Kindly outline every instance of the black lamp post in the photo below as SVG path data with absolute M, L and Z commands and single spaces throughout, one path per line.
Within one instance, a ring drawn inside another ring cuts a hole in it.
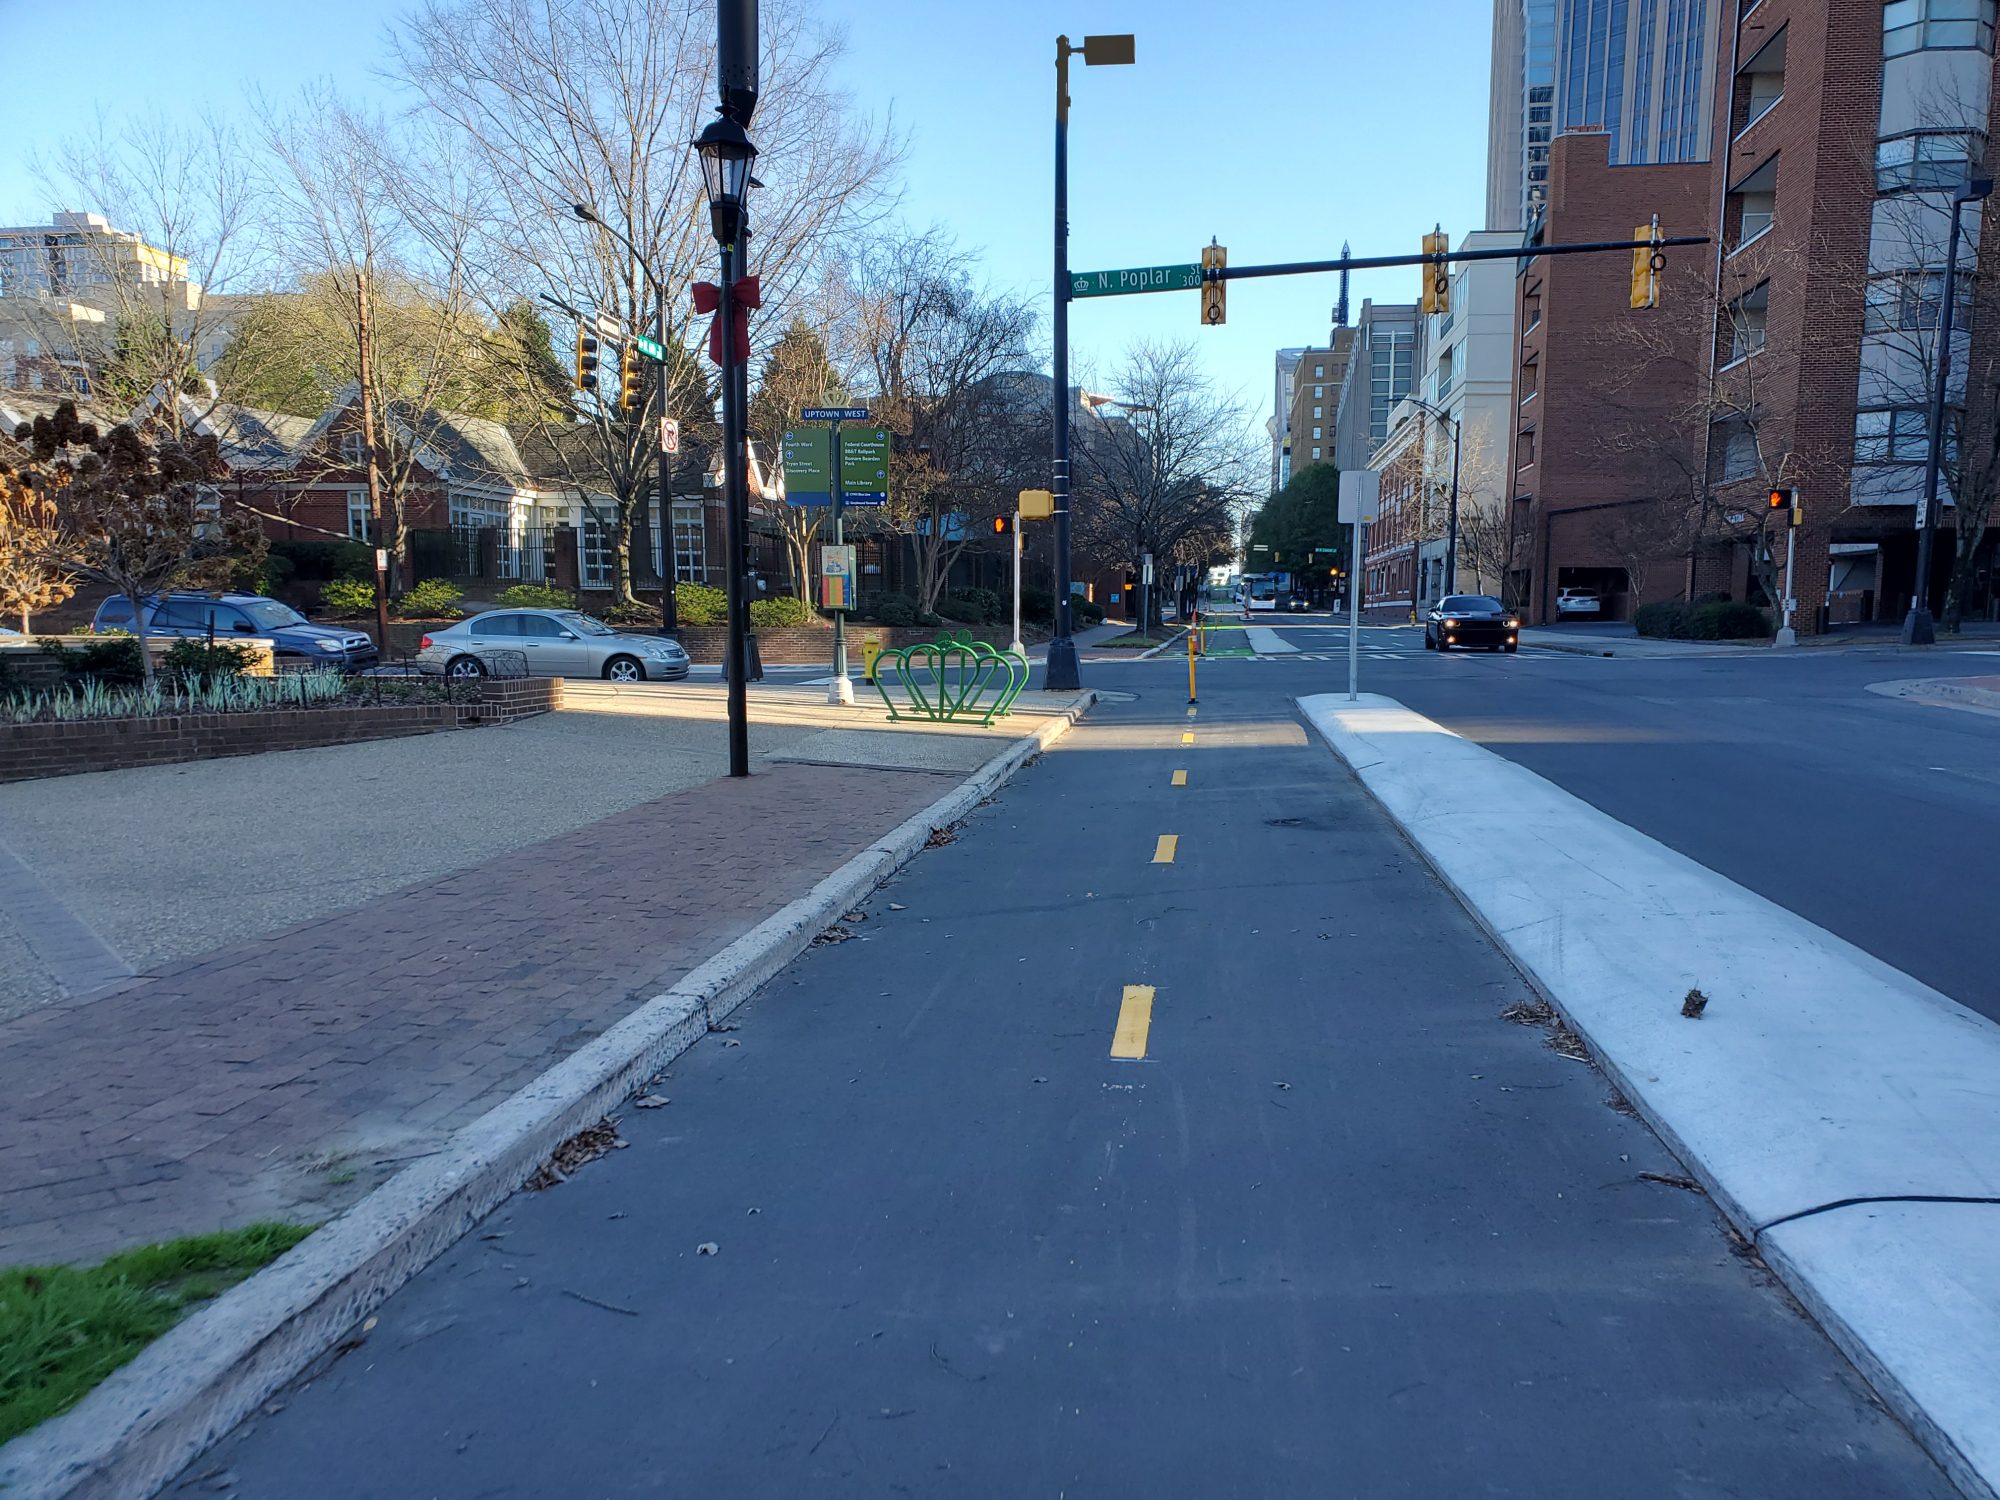
M 1056 566 L 1055 633 L 1048 646 L 1044 683 L 1046 690 L 1074 690 L 1080 687 L 1078 660 L 1072 635 L 1070 489 L 1070 403 L 1068 385 L 1068 307 L 1070 291 L 1067 255 L 1068 207 L 1067 151 L 1069 58 L 1080 53 L 1087 65 L 1133 64 L 1136 46 L 1132 34 L 1086 36 L 1082 47 L 1073 47 L 1066 34 L 1057 38 L 1057 76 L 1054 201 L 1052 493 Z
M 1943 298 L 1938 321 L 1938 351 L 1930 410 L 1923 496 L 1918 514 L 1919 538 L 1913 598 L 1902 629 L 1903 645 L 1934 645 L 1935 627 L 1929 601 L 1933 541 L 1939 518 L 1937 502 L 1954 312 L 1956 263 L 1962 234 L 1960 213 L 1965 204 L 1985 199 L 1993 192 L 1994 182 L 1990 177 L 1971 176 L 1954 190 L 1943 284 Z M 1787 577 L 1786 594 L 1793 594 L 1792 580 Z
M 721 252 L 720 293 L 716 316 L 721 358 L 723 470 L 728 628 L 725 660 L 728 704 L 729 775 L 740 778 L 749 775 L 747 734 L 748 600 L 745 557 L 748 535 L 746 402 L 737 353 L 735 286 L 743 274 L 743 245 L 747 224 L 746 203 L 756 151 L 742 126 L 726 115 L 710 122 L 693 143 L 699 154 L 714 235 Z
M 656 508 L 660 536 L 661 628 L 670 633 L 678 629 L 677 595 L 674 562 L 670 497 L 671 457 L 661 445 L 657 451 Z M 629 252 L 653 294 L 656 308 L 655 336 L 663 351 L 667 346 L 667 296 L 640 252 L 627 235 L 602 219 L 591 206 L 580 202 L 571 205 L 575 217 L 602 229 Z M 663 362 L 658 370 L 659 418 L 663 423 L 669 415 L 666 367 Z

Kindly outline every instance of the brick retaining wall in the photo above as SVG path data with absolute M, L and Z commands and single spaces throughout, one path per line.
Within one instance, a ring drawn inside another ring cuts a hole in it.
M 95 771 L 349 743 L 510 721 L 563 706 L 561 678 L 482 682 L 479 703 L 374 704 L 236 713 L 0 725 L 0 783 Z

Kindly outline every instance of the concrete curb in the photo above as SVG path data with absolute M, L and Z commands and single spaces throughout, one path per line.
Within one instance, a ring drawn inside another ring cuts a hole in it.
M 1638 833 L 1526 770 L 1379 696 L 1322 695 L 1299 701 L 1305 716 L 1502 952 L 1585 1040 L 1610 1078 L 1960 1489 L 1976 1500 L 1993 1500 L 2000 1483 L 2000 1103 L 2000 1028 L 1810 923 Z M 1698 980 L 1713 1004 L 1698 1025 L 1679 1016 L 1679 993 Z
M 1162 655 L 1184 641 L 1188 633 L 1186 627 L 1181 627 L 1165 642 L 1139 654 L 1137 660 L 1147 660 Z
M 959 821 L 1072 727 L 1097 699 L 1088 689 L 1079 701 L 987 761 L 965 781 L 858 854 L 815 886 L 457 1134 L 443 1152 L 405 1170 L 266 1269 L 189 1317 L 104 1381 L 75 1408 L 0 1447 L 0 1491 L 11 1500 L 121 1500 L 152 1495 L 523 1184 L 562 1141 L 610 1112 L 650 1076 L 689 1048 L 809 945 L 810 940 L 924 848 L 932 829 Z

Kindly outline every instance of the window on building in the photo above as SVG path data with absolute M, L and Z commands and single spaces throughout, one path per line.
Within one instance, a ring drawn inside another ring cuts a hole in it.
M 1928 411 L 1923 408 L 1860 410 L 1856 416 L 1854 458 L 1856 463 L 1889 463 L 1914 464 L 1926 461 L 1928 445 Z M 1942 456 L 1947 463 L 1956 462 L 1958 455 L 1957 432 L 1958 413 L 1947 410 Z
M 1770 229 L 1774 223 L 1778 158 L 1774 155 L 1736 185 L 1728 194 L 1725 206 L 1724 229 L 1731 252 L 1741 249 Z
M 1315 440 L 1321 439 L 1322 434 L 1322 430 L 1318 425 L 1311 428 L 1311 437 Z
M 339 449 L 343 462 L 351 466 L 360 466 L 364 461 L 364 446 L 362 436 L 358 431 L 347 431 L 340 434 Z
M 706 582 L 704 519 L 700 503 L 676 503 L 672 510 L 675 575 L 678 581 Z
M 1314 368 L 1315 379 L 1324 379 L 1324 364 L 1316 364 Z
M 1323 400 L 1323 386 L 1315 384 L 1313 392 L 1313 399 L 1318 400 Z
M 1310 450 L 1312 461 L 1318 461 L 1321 459 L 1321 449 L 1318 447 L 1314 447 Z
M 1886 0 L 1883 21 L 1883 53 L 1887 58 L 1925 49 L 1977 49 L 1991 53 L 1994 46 L 1995 0 Z
M 1984 139 L 1969 132 L 1909 134 L 1878 142 L 1876 149 L 1876 187 L 1878 192 L 1921 191 L 1954 188 L 1966 180 L 1983 154 Z
M 1765 346 L 1769 295 L 1769 283 L 1765 282 L 1731 303 L 1726 307 L 1731 361 L 1741 360 L 1761 350 Z
M 1726 484 L 1752 478 L 1760 472 L 1761 466 L 1756 430 L 1750 423 L 1742 421 L 1720 423 L 1711 440 L 1711 452 L 1716 455 L 1717 482 Z
M 347 530 L 350 537 L 364 542 L 373 540 L 368 492 L 363 488 L 347 491 Z
M 1538 327 L 1541 321 L 1541 299 L 1537 296 L 1525 299 L 1523 306 L 1523 329 L 1524 333 Z
M 1739 77 L 1747 86 L 1741 123 L 1737 127 L 1738 134 L 1754 124 L 1775 105 L 1783 93 L 1788 28 L 1781 28 L 1740 71 Z
M 1524 405 L 1538 394 L 1539 361 L 1523 364 L 1520 369 L 1520 402 Z
M 1311 416 L 1315 419 L 1321 419 L 1323 414 L 1321 406 L 1317 405 L 1312 407 Z
M 1943 295 L 1943 273 L 1911 271 L 1870 278 L 1867 288 L 1863 331 L 1867 333 L 1935 331 Z M 1972 277 L 1956 277 L 1954 321 L 1961 328 L 1969 327 L 1975 287 Z
M 1536 440 L 1535 430 L 1526 430 L 1518 433 L 1517 446 L 1517 468 L 1525 468 L 1535 464 Z

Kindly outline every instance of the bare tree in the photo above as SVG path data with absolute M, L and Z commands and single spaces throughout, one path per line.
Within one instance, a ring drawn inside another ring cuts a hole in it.
M 491 202 L 476 245 L 495 304 L 532 291 L 589 314 L 606 313 L 634 329 L 651 329 L 662 297 L 671 344 L 698 345 L 688 288 L 713 271 L 715 253 L 690 142 L 714 107 L 714 8 L 697 0 L 424 0 L 395 41 L 397 67 L 435 116 L 460 138 L 468 169 Z M 829 245 L 865 231 L 882 209 L 901 148 L 893 131 L 862 119 L 832 80 L 843 40 L 818 26 L 804 0 L 766 0 L 761 12 L 762 97 L 754 123 L 763 187 L 751 203 L 750 266 L 762 279 L 762 312 L 751 327 L 765 344 L 820 274 Z M 588 424 L 598 451 L 592 465 L 614 495 L 611 536 L 620 597 L 631 598 L 629 546 L 657 468 L 653 427 L 617 405 L 587 396 L 559 420 Z M 654 372 L 666 389 L 652 406 L 688 421 L 710 415 L 708 378 L 692 360 Z M 612 232 L 578 222 L 571 207 L 585 203 Z
M 264 134 L 278 165 L 273 190 L 291 214 L 303 302 L 291 305 L 298 321 L 315 320 L 334 335 L 320 344 L 327 381 L 340 380 L 335 399 L 354 399 L 376 545 L 388 549 L 394 579 L 404 578 L 410 508 L 454 392 L 462 389 L 488 334 L 470 283 L 474 237 L 486 211 L 450 154 L 448 141 L 436 137 L 393 140 L 384 122 L 361 115 L 324 91 L 310 91 L 291 115 L 265 109 Z M 422 155 L 429 173 L 423 203 L 411 201 L 405 179 L 389 165 L 412 154 Z
M 868 390 L 871 413 L 899 439 L 892 463 L 890 502 L 881 514 L 883 527 L 906 538 L 917 556 L 919 615 L 933 613 L 955 560 L 985 531 L 982 524 L 1009 508 L 1027 475 L 1026 454 L 1032 447 L 1028 418 L 1008 377 L 1023 370 L 1036 317 L 1024 299 L 986 289 L 977 278 L 974 259 L 939 228 L 889 236 L 839 268 L 836 281 L 844 317 L 835 335 L 837 349 L 850 370 L 849 387 Z
M 162 412 L 161 419 L 175 438 L 216 399 L 215 387 L 203 378 L 234 334 L 239 293 L 256 279 L 268 260 L 254 232 L 263 208 L 249 153 L 233 130 L 208 117 L 188 124 L 152 116 L 133 119 L 114 133 L 100 120 L 94 132 L 65 141 L 38 170 L 51 196 L 104 215 L 111 229 L 138 236 L 139 246 L 88 235 L 77 251 L 95 261 L 77 283 L 40 303 L 44 346 L 90 371 L 92 389 L 122 411 L 129 411 L 150 393 L 165 390 L 195 399 Z
M 1074 419 L 1072 494 L 1079 548 L 1133 569 L 1150 553 L 1158 567 L 1203 559 L 1256 491 L 1262 476 L 1257 444 L 1243 403 L 1215 387 L 1193 342 L 1158 343 L 1139 341 L 1128 351 L 1111 380 L 1129 415 L 1108 421 L 1089 415 Z

